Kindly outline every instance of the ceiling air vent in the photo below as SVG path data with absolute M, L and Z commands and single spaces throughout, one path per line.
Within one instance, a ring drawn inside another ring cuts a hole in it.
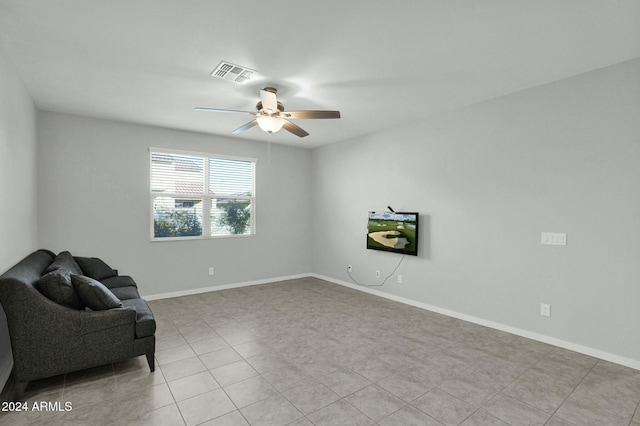
M 252 74 L 258 71 L 249 68 L 233 64 L 228 62 L 222 61 L 211 74 L 212 76 L 226 80 L 232 81 L 240 84 L 244 83 L 250 79 Z

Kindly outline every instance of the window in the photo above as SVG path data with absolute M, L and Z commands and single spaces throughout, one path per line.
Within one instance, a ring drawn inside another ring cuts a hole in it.
M 250 159 L 150 148 L 151 193 L 151 235 L 153 240 L 223 237 L 255 235 L 255 159 Z

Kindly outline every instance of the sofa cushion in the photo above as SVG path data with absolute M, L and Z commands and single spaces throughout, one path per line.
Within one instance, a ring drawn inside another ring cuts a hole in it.
M 91 257 L 74 257 L 74 259 L 82 270 L 82 275 L 92 278 L 96 280 L 100 281 L 106 278 L 112 277 L 117 275 L 116 271 L 99 258 Z
M 36 286 L 39 291 L 45 296 L 51 300 L 59 304 L 75 309 L 84 309 L 85 306 L 76 292 L 72 283 L 70 273 L 64 270 L 54 270 L 54 271 L 47 273 L 41 277 Z
M 50 272 L 58 270 L 66 271 L 70 274 L 80 275 L 82 274 L 82 270 L 73 257 L 69 251 L 63 251 L 56 256 L 53 261 L 47 269 L 46 272 Z
M 107 288 L 100 282 L 89 277 L 78 275 L 71 275 L 71 281 L 79 296 L 82 301 L 89 309 L 96 310 L 105 310 L 113 308 L 118 308 L 123 306 L 121 301 Z
M 125 286 L 123 287 L 117 287 L 108 289 L 121 301 L 125 300 L 141 298 L 139 294 L 136 287 L 132 286 Z
M 145 300 L 141 299 L 131 299 L 129 300 L 123 300 L 122 303 L 125 308 L 130 307 L 134 308 L 136 311 L 136 319 L 135 334 L 137 338 L 140 338 L 154 335 L 156 328 L 156 324 L 151 310 Z
M 123 275 L 121 276 L 116 276 L 107 278 L 100 280 L 107 288 L 112 289 L 119 287 L 123 287 L 132 286 L 137 288 L 135 281 L 129 276 Z

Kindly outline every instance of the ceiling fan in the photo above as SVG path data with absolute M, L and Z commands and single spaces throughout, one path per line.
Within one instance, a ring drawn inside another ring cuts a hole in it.
M 274 133 L 283 128 L 288 131 L 302 138 L 310 134 L 287 119 L 329 119 L 340 118 L 340 111 L 317 110 L 285 111 L 282 103 L 278 101 L 276 95 L 277 89 L 271 87 L 267 87 L 260 91 L 260 100 L 256 106 L 256 112 L 235 110 L 196 107 L 195 111 L 234 113 L 242 113 L 254 115 L 256 118 L 233 131 L 232 134 L 239 134 L 253 127 L 257 124 L 262 130 L 268 133 Z

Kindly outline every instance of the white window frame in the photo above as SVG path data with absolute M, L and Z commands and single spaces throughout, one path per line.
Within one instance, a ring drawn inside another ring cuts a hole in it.
M 195 240 L 229 238 L 239 238 L 255 236 L 256 232 L 256 199 L 255 188 L 257 159 L 248 157 L 242 157 L 192 151 L 188 151 L 164 148 L 149 147 L 149 181 L 150 203 L 150 239 L 152 242 L 165 241 L 172 241 Z M 189 199 L 202 199 L 202 235 L 198 236 L 155 237 L 154 220 L 154 201 L 160 193 L 152 191 L 151 185 L 152 169 L 152 162 L 153 153 L 187 156 L 202 158 L 204 166 L 203 181 L 203 194 L 170 193 L 164 192 L 162 195 L 174 198 Z M 252 166 L 252 181 L 251 196 L 244 196 L 222 195 L 218 196 L 209 194 L 209 159 L 234 160 L 251 162 Z M 251 208 L 250 215 L 250 230 L 248 234 L 231 235 L 211 235 L 211 201 L 218 198 L 249 200 Z

